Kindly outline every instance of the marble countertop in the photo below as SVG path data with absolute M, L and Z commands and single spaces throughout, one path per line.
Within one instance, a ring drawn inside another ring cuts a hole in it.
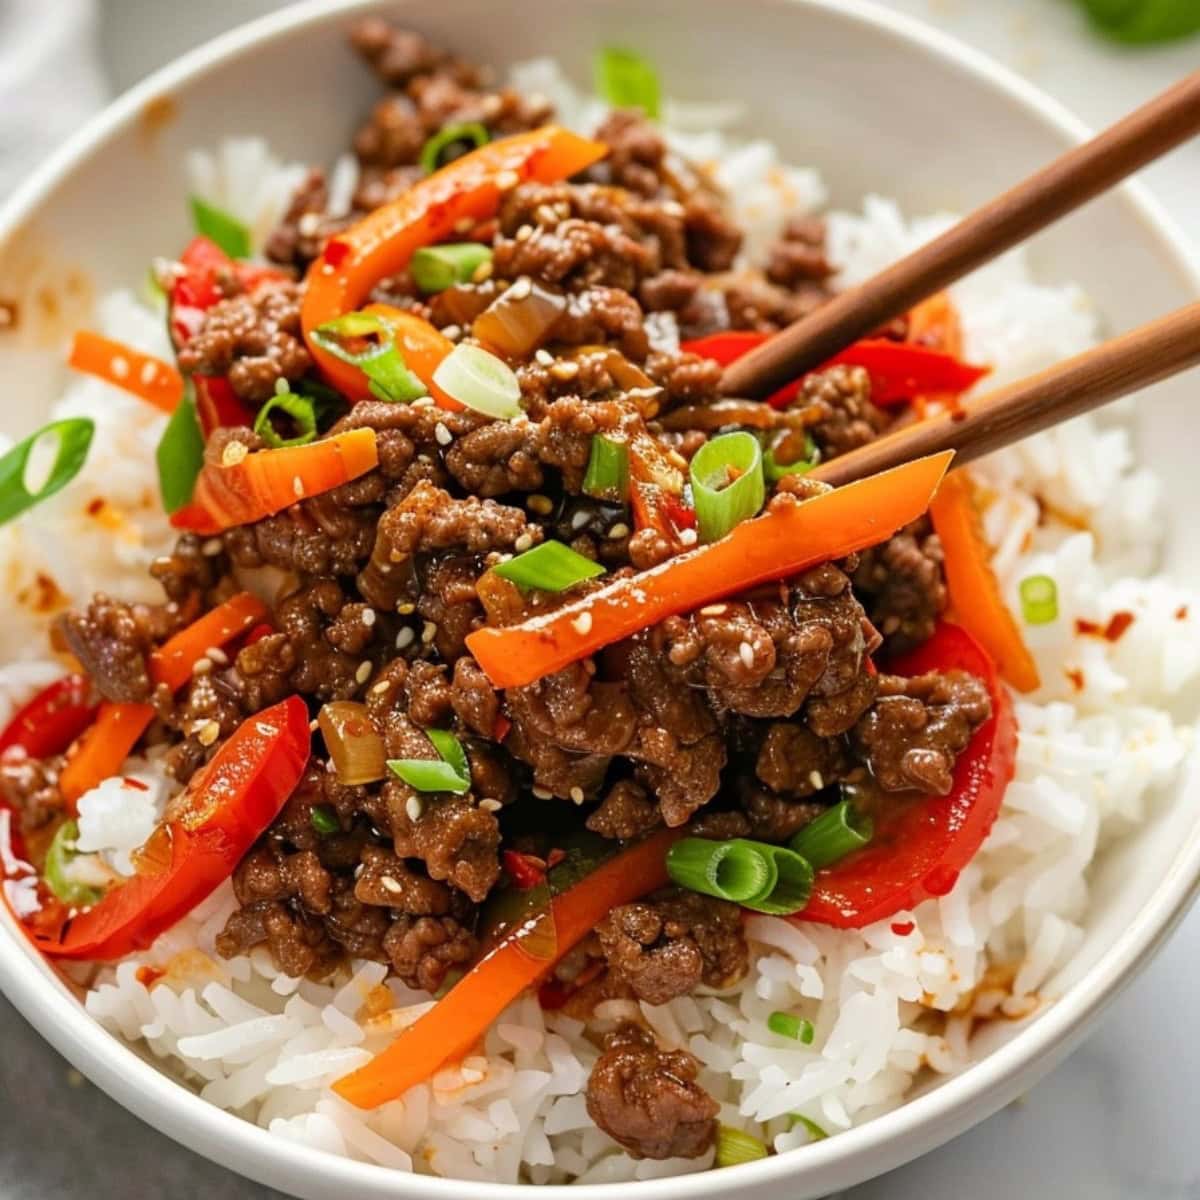
M 1195 910 L 1148 970 L 1126 991 L 1083 1047 L 1023 1099 L 950 1144 L 908 1166 L 844 1194 L 844 1200 L 999 1200 L 1087 1196 L 1091 1200 L 1200 1200 L 1200 1140 L 1194 1133 L 1195 1082 L 1200 1076 L 1200 1041 L 1193 1037 L 1195 996 L 1200 989 L 1200 916 Z M 0 1124 L 0 1196 L 5 1200 L 42 1200 L 46 1197 L 203 1195 L 209 1200 L 272 1200 L 278 1193 L 256 1186 L 170 1142 L 112 1103 L 39 1039 L 6 1002 L 0 999 L 0 1091 L 9 1102 Z M 1086 33 L 1075 7 L 1065 0 L 884 0 L 889 6 L 924 19 L 1002 60 L 1062 100 L 1094 126 L 1111 120 L 1198 64 L 1200 42 L 1134 52 L 1107 45 Z M 190 46 L 240 21 L 281 6 L 276 0 L 208 0 L 200 6 L 167 0 L 101 0 L 103 41 L 111 79 L 118 89 Z M 1147 170 L 1146 181 L 1200 250 L 1200 144 L 1193 144 Z

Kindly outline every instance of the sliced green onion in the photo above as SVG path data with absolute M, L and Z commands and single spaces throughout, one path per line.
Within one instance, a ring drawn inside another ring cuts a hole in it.
M 438 293 L 456 284 L 469 282 L 480 265 L 492 259 L 492 249 L 483 243 L 471 242 L 465 243 L 442 244 L 418 248 L 410 258 L 409 273 L 416 284 L 424 293 Z
M 762 450 L 758 440 L 748 432 L 734 432 L 721 435 L 706 442 L 694 456 L 690 465 L 690 480 L 700 539 L 707 543 L 722 538 L 743 521 L 756 515 L 762 507 L 765 497 Z
M 766 1024 L 770 1031 L 780 1036 L 795 1040 L 800 1038 L 803 1019 L 792 1014 L 780 1011 L 774 1011 L 768 1016 Z
M 469 763 L 462 744 L 454 734 L 448 731 L 429 729 L 424 732 L 434 745 L 442 759 L 452 767 L 460 778 L 469 784 L 471 779 Z
M 450 396 L 472 410 L 497 419 L 510 419 L 520 415 L 520 385 L 512 369 L 498 357 L 478 346 L 460 343 L 443 359 L 434 372 L 433 381 Z
M 66 486 L 81 469 L 86 459 L 95 428 L 94 422 L 89 418 L 71 418 L 50 423 L 0 457 L 0 524 L 6 523 L 41 501 L 48 498 Z M 47 464 L 46 459 L 52 451 L 53 461 Z
M 340 831 L 340 823 L 335 811 L 330 805 L 320 805 L 313 808 L 310 813 L 310 821 L 315 831 L 322 835 L 330 835 Z
M 774 871 L 775 879 L 770 889 L 741 902 L 745 908 L 772 915 L 789 915 L 803 909 L 808 902 L 811 893 L 814 873 L 811 864 L 804 858 L 790 849 L 761 843 L 753 843 L 759 851 L 770 859 Z
M 442 152 L 456 143 L 470 142 L 475 149 L 489 143 L 490 136 L 485 126 L 477 122 L 449 124 L 425 142 L 420 152 L 419 163 L 428 175 L 434 173 L 443 163 L 441 159 Z
M 493 567 L 495 573 L 525 589 L 536 589 L 549 592 L 561 592 L 586 579 L 593 578 L 604 573 L 605 568 L 558 541 L 550 540 Z
M 250 235 L 246 226 L 228 213 L 194 195 L 189 198 L 194 226 L 198 233 L 211 239 L 230 257 L 237 259 L 247 258 L 251 251 Z
M 383 401 L 406 403 L 426 395 L 428 389 L 409 368 L 397 346 L 393 328 L 382 318 L 364 312 L 353 312 L 339 317 L 316 328 L 311 335 L 318 346 L 342 360 L 361 369 L 367 377 L 371 393 Z M 346 338 L 367 340 L 367 348 L 360 351 L 349 351 L 342 342 Z
M 793 1124 L 802 1124 L 809 1134 L 812 1141 L 817 1141 L 826 1139 L 829 1135 L 825 1129 L 810 1119 L 802 1115 L 794 1113 L 790 1114 Z
M 582 487 L 584 493 L 595 498 L 615 503 L 624 503 L 628 497 L 630 461 L 627 444 L 602 435 L 592 435 L 589 458 Z
M 715 1166 L 719 1168 L 728 1167 L 765 1158 L 769 1152 L 765 1142 L 751 1135 L 728 1126 L 721 1125 L 718 1129 L 716 1143 Z
M 778 462 L 773 448 L 768 449 L 763 455 L 763 468 L 766 481 L 773 484 L 790 474 L 806 474 L 819 463 L 819 452 L 810 434 L 805 434 L 805 453 L 803 458 L 789 463 Z
M 800 1022 L 799 1039 L 802 1044 L 809 1045 L 813 1043 L 815 1035 L 815 1029 L 812 1022 L 805 1018 L 800 1018 Z
M 853 851 L 869 844 L 874 832 L 873 822 L 868 815 L 859 813 L 848 800 L 843 800 L 828 809 L 796 833 L 789 842 L 789 848 L 806 859 L 816 871 L 831 865 Z
M 76 907 L 82 907 L 94 904 L 103 896 L 103 890 L 71 878 L 70 867 L 79 854 L 76 845 L 79 834 L 77 823 L 71 820 L 60 825 L 51 842 L 46 854 L 43 873 L 46 884 L 52 893 L 65 904 Z
M 661 111 L 661 94 L 658 74 L 649 61 L 632 51 L 618 47 L 606 47 L 597 52 L 594 61 L 594 82 L 597 93 L 612 107 L 639 108 L 650 118 L 657 119 Z
M 193 394 L 189 388 L 171 415 L 156 450 L 156 459 L 161 494 L 165 510 L 172 514 L 191 500 L 196 480 L 203 466 L 205 441 L 200 425 Z
M 276 394 L 263 405 L 254 422 L 253 429 L 270 448 L 277 448 L 304 445 L 316 439 L 317 423 L 314 399 L 291 392 L 287 387 L 286 381 L 280 380 L 282 391 L 277 384 Z M 290 438 L 283 438 L 277 433 L 271 420 L 271 414 L 276 411 L 282 412 L 295 421 L 300 433 Z
M 418 791 L 427 792 L 441 792 L 446 791 L 461 795 L 469 790 L 469 784 L 450 763 L 441 760 L 421 759 L 392 759 L 386 763 L 393 773 Z
M 683 838 L 669 850 L 666 862 L 669 877 L 678 885 L 687 889 L 737 903 L 768 892 L 774 887 L 777 877 L 772 860 L 760 852 L 758 844 L 740 838 L 719 842 L 697 838 Z
M 1018 586 L 1023 618 L 1027 624 L 1038 625 L 1051 623 L 1058 618 L 1058 597 L 1056 581 L 1046 575 L 1035 575 L 1023 579 Z

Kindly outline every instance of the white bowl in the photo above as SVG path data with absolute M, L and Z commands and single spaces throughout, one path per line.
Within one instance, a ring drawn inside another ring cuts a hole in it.
M 496 64 L 553 51 L 580 82 L 596 45 L 617 41 L 637 47 L 660 65 L 669 93 L 688 99 L 735 97 L 747 104 L 755 129 L 780 143 L 790 161 L 819 164 L 840 202 L 853 203 L 870 190 L 894 193 L 911 213 L 975 205 L 1086 134 L 1077 121 L 1029 85 L 955 42 L 859 0 L 526 0 L 501 6 L 494 0 L 308 3 L 227 34 L 149 78 L 85 128 L 44 167 L 0 214 L 0 295 L 22 301 L 22 330 L 0 337 L 0 379 L 9 398 L 0 425 L 11 434 L 38 426 L 61 380 L 61 338 L 86 318 L 91 297 L 114 286 L 137 284 L 150 258 L 181 244 L 186 236 L 184 150 L 231 134 L 262 133 L 288 158 L 328 162 L 343 146 L 377 90 L 343 42 L 350 16 L 373 8 L 393 14 L 467 55 Z M 815 1197 L 853 1185 L 941 1144 L 1010 1101 L 1068 1053 L 1117 991 L 1141 969 L 1185 910 L 1200 880 L 1200 831 L 1190 812 L 1198 765 L 1194 761 L 1158 814 L 1099 863 L 1084 945 L 1051 989 L 1061 998 L 1024 1024 L 997 1023 L 977 1038 L 981 1060 L 886 1116 L 816 1145 L 726 1172 L 620 1185 L 621 1197 L 682 1199 L 723 1195 L 734 1185 L 745 1197 Z M 0 939 L 0 986 L 41 1033 L 106 1092 L 157 1128 L 225 1166 L 305 1198 L 453 1197 L 457 1200 L 499 1200 L 507 1186 L 408 1176 L 296 1146 L 199 1100 L 96 1025 L 5 917 Z M 1035 264 L 1047 280 L 1079 280 L 1113 329 L 1124 329 L 1196 297 L 1200 278 L 1178 236 L 1142 192 L 1130 186 L 1090 206 L 1036 242 Z M 1177 431 L 1186 427 L 1189 383 L 1177 379 L 1139 397 L 1142 454 L 1154 460 L 1177 510 L 1194 496 L 1194 452 Z M 1171 531 L 1166 568 L 1186 583 L 1200 581 L 1200 527 L 1179 521 Z M 596 1200 L 618 1200 L 616 1186 L 592 1187 Z

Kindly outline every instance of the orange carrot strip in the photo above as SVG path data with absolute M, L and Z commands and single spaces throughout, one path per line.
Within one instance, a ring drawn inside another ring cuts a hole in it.
M 672 558 L 656 568 L 616 581 L 562 608 L 505 628 L 484 627 L 467 636 L 467 645 L 496 688 L 523 686 L 671 616 L 771 580 L 782 579 L 823 561 L 839 558 L 882 541 L 925 511 L 953 456 L 951 451 L 925 457 L 796 504 L 782 505 L 738 526 L 723 539 Z
M 1001 675 L 1015 688 L 1023 692 L 1034 691 L 1039 685 L 1038 671 L 1011 611 L 1005 602 L 990 562 L 991 553 L 981 531 L 970 478 L 960 470 L 945 480 L 930 508 L 930 515 L 942 545 L 949 596 L 957 622 L 979 642 L 998 665 Z
M 964 341 L 959 314 L 947 291 L 941 291 L 914 306 L 908 314 L 907 341 L 961 359 L 964 353 Z M 958 394 L 947 391 L 914 396 L 912 400 L 913 407 L 918 416 L 923 417 L 958 402 Z
M 301 446 L 256 451 L 228 464 L 207 462 L 198 476 L 191 502 L 170 517 L 173 526 L 205 535 L 215 534 L 237 525 L 258 521 L 306 498 L 335 488 L 372 470 L 379 463 L 375 430 L 362 427 Z
M 433 375 L 439 365 L 454 347 L 454 343 L 429 322 L 414 313 L 383 304 L 367 306 L 365 312 L 379 317 L 391 325 L 394 331 L 397 347 L 406 365 L 427 388 L 439 407 L 451 411 L 460 411 L 465 407 L 433 382 Z
M 60 789 L 65 799 L 73 806 L 78 797 L 116 773 L 154 717 L 154 707 L 143 703 L 106 701 L 101 704 L 95 721 L 76 743 L 60 776 Z M 174 635 L 149 657 L 149 674 L 155 684 L 164 684 L 175 692 L 190 678 L 196 663 L 211 647 L 221 647 L 262 620 L 268 614 L 265 605 L 250 593 L 239 593 Z
M 623 851 L 551 901 L 550 907 L 556 935 L 555 955 L 541 959 L 525 950 L 520 928 L 499 941 L 435 1006 L 401 1033 L 395 1041 L 369 1063 L 334 1083 L 334 1091 L 359 1108 L 372 1108 L 393 1099 L 437 1072 L 444 1064 L 464 1057 L 508 1004 L 546 975 L 558 960 L 589 933 L 612 908 L 630 902 L 667 883 L 666 853 L 685 830 L 664 830 Z
M 531 180 L 548 184 L 565 179 L 599 160 L 607 152 L 604 146 L 552 125 L 492 142 L 460 158 L 415 185 L 396 200 L 371 212 L 361 221 L 331 238 L 309 269 L 302 309 L 302 328 L 310 351 L 329 382 L 354 401 L 370 396 L 365 377 L 358 368 L 333 356 L 312 341 L 311 334 L 316 327 L 359 308 L 377 282 L 403 270 L 416 249 L 451 237 L 462 222 L 478 222 L 495 216 L 504 195 L 519 182 Z
M 150 403 L 168 413 L 173 412 L 183 395 L 184 381 L 178 370 L 167 362 L 90 331 L 76 331 L 67 364 L 76 370 L 94 375 Z

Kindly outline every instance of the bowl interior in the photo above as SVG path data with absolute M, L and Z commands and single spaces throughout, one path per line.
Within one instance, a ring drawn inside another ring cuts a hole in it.
M 17 331 L 0 334 L 0 382 L 11 399 L 0 414 L 0 430 L 19 436 L 40 425 L 60 383 L 63 338 L 86 319 L 94 297 L 115 286 L 138 286 L 151 258 L 180 246 L 188 235 L 184 152 L 232 134 L 262 134 L 284 158 L 327 164 L 341 151 L 378 90 L 341 37 L 351 12 L 371 7 L 387 11 L 463 54 L 497 65 L 554 52 L 577 82 L 587 82 L 593 49 L 609 42 L 630 45 L 659 63 L 668 94 L 689 100 L 739 99 L 746 107 L 745 131 L 776 140 L 789 161 L 819 166 L 838 204 L 855 205 L 868 191 L 896 195 L 909 213 L 972 207 L 1059 152 L 1078 132 L 1068 120 L 1002 73 L 885 13 L 858 4 L 816 0 L 640 0 L 523 0 L 498 12 L 494 0 L 311 5 L 256 24 L 253 38 L 234 32 L 140 86 L 66 152 L 0 217 L 0 297 L 17 300 L 23 318 Z M 1155 818 L 1110 852 L 1097 870 L 1086 942 L 1054 987 L 1063 999 L 1026 1026 L 997 1024 L 978 1043 L 1002 1054 L 905 1109 L 823 1145 L 746 1172 L 746 1185 L 766 1194 L 783 1175 L 797 1198 L 848 1185 L 942 1141 L 1011 1096 L 1018 1074 L 1035 1069 L 1100 993 L 1157 938 L 1194 882 L 1199 854 L 1189 796 L 1196 782 L 1196 762 Z M 306 1196 L 325 1196 L 351 1180 L 365 1195 L 495 1195 L 495 1185 L 414 1183 L 368 1167 L 277 1146 L 260 1133 L 168 1086 L 159 1095 L 131 1055 L 99 1033 L 7 927 L 0 936 L 0 980 L 49 1037 L 139 1113 L 220 1160 Z M 1036 241 L 1034 262 L 1044 279 L 1081 282 L 1112 330 L 1123 330 L 1194 298 L 1199 285 L 1181 250 L 1134 193 L 1125 191 L 1101 199 Z M 1136 399 L 1142 451 L 1161 473 L 1176 511 L 1193 491 L 1194 456 L 1177 434 L 1195 383 L 1185 377 L 1153 388 Z M 1164 567 L 1181 582 L 1200 582 L 1200 530 L 1194 522 L 1173 522 Z M 647 1194 L 697 1195 L 717 1188 L 710 1177 L 640 1185 Z

